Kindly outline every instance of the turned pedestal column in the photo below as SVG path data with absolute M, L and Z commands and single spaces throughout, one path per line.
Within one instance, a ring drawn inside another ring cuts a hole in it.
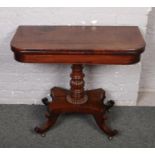
M 84 74 L 82 70 L 83 70 L 83 66 L 81 65 L 75 64 L 73 65 L 72 66 L 72 72 L 70 76 L 71 76 L 70 86 L 71 86 L 69 94 L 67 96 L 67 100 L 69 103 L 76 104 L 82 104 L 87 102 L 88 98 L 88 97 L 84 89 L 84 79 L 83 79 L 85 75 Z

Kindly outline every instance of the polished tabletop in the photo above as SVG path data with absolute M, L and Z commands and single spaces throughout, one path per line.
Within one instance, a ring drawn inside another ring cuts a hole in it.
M 37 62 L 35 61 L 46 63 L 74 63 L 75 59 L 75 63 L 99 63 L 108 64 L 108 58 L 109 61 L 110 55 L 114 62 L 114 63 L 110 60 L 109 64 L 123 64 L 126 63 L 123 60 L 115 63 L 114 56 L 117 60 L 118 56 L 123 56 L 124 60 L 129 56 L 135 59 L 131 62 L 127 61 L 128 64 L 138 62 L 140 58 L 140 54 L 144 51 L 145 47 L 145 42 L 138 27 L 136 26 L 19 26 L 11 42 L 11 49 L 15 52 L 15 56 L 17 60 L 21 58 L 22 59 L 18 61 L 31 62 Z M 61 56 L 69 56 L 74 59 L 73 61 L 62 60 Z M 82 57 L 81 56 L 86 57 L 88 58 L 81 61 Z M 92 56 L 97 60 L 92 61 Z M 101 55 L 102 59 L 98 56 Z M 74 57 L 77 56 L 78 60 Z M 35 58 L 35 60 L 29 60 Z M 48 56 L 48 61 L 47 58 L 47 54 Z M 60 57 L 60 61 L 58 60 Z

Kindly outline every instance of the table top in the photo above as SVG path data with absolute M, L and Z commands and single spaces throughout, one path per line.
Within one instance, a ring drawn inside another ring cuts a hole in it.
M 145 47 L 145 42 L 137 26 L 19 26 L 11 42 L 11 49 L 14 51 L 16 60 L 24 62 L 53 63 L 80 63 L 119 64 L 130 64 L 138 62 L 140 58 L 140 54 L 144 51 Z M 118 57 L 122 58 L 117 62 L 115 62 Z M 128 58 L 128 63 L 123 61 Z M 111 56 L 112 60 L 109 60 Z M 83 59 L 85 60 L 78 60 Z

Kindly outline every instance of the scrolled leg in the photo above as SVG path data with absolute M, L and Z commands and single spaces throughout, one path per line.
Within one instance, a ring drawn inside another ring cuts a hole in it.
M 44 126 L 39 127 L 35 127 L 34 131 L 39 134 L 42 134 L 49 130 L 56 122 L 57 118 L 58 118 L 59 114 L 57 114 L 51 113 L 53 114 L 48 115 L 50 114 L 46 114 L 46 117 L 49 119 L 45 122 L 46 123 L 42 125 Z
M 113 130 L 108 127 L 105 122 L 105 118 L 104 120 L 103 117 L 104 119 L 103 114 L 98 114 L 94 115 L 94 117 L 96 121 L 96 122 L 99 127 L 104 133 L 108 135 L 109 139 L 116 135 L 118 133 L 117 130 Z

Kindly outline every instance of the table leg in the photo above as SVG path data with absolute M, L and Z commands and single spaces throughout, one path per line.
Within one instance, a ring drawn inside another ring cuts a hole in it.
M 48 120 L 44 123 L 46 124 L 44 124 L 40 127 L 35 127 L 34 131 L 35 129 L 35 133 L 36 132 L 40 134 L 41 134 L 49 130 L 56 122 L 59 115 L 60 114 L 56 114 L 52 113 L 51 114 L 48 113 L 44 115 L 47 117 Z
M 113 130 L 111 129 L 106 125 L 104 117 L 106 117 L 101 113 L 93 115 L 96 121 L 96 122 L 100 129 L 110 137 L 112 137 L 116 135 L 118 133 L 117 130 Z

